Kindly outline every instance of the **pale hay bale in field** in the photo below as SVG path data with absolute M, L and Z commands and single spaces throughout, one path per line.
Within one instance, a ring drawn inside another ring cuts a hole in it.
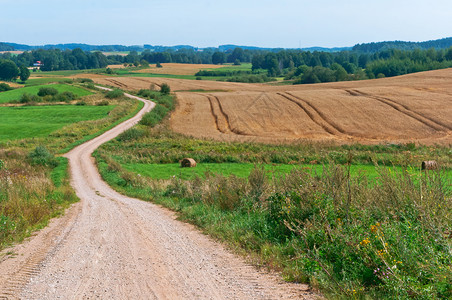
M 191 158 L 183 158 L 185 159 L 181 160 L 181 167 L 184 168 L 189 168 L 196 167 L 197 164 L 195 160 Z
M 438 163 L 435 161 L 423 161 L 422 164 L 421 169 L 424 170 L 433 170 L 438 169 Z

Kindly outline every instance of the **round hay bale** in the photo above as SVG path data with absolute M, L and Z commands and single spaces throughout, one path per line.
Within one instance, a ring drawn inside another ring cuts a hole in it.
M 195 160 L 191 158 L 184 158 L 181 162 L 181 167 L 184 168 L 189 168 L 196 167 L 197 164 Z
M 421 169 L 424 170 L 434 170 L 438 168 L 438 163 L 435 161 L 423 161 L 422 164 Z

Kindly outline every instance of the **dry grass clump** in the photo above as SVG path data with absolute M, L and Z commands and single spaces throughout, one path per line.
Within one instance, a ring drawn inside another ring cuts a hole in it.
M 20 151 L 0 151 L 0 158 L 0 248 L 15 240 L 20 240 L 25 237 L 33 230 L 46 224 L 50 217 L 60 211 L 70 203 L 76 201 L 76 196 L 70 188 L 68 183 L 68 179 L 64 177 L 65 171 L 67 164 L 64 160 L 60 160 L 60 165 L 51 172 L 50 166 L 36 165 L 32 165 L 24 152 Z

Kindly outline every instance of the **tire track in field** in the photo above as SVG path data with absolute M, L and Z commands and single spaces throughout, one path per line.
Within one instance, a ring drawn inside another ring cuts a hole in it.
M 234 134 L 244 136 L 250 136 L 250 135 L 242 131 L 231 126 L 229 116 L 225 111 L 221 103 L 220 99 L 216 96 L 210 94 L 206 95 L 198 94 L 199 95 L 207 98 L 209 102 L 210 106 L 211 113 L 215 121 L 217 130 L 222 133 L 227 134 Z
M 445 91 L 432 90 L 428 88 L 416 87 L 411 88 L 417 91 L 420 91 L 430 93 L 437 94 L 441 95 L 452 96 L 452 93 L 444 92 Z M 447 100 L 448 102 L 452 102 L 452 98 L 450 99 L 444 99 Z
M 147 80 L 140 78 L 132 78 L 138 81 L 145 82 L 152 85 L 153 84 L 158 87 L 161 88 L 161 84 L 155 83 L 156 82 L 151 82 Z
M 234 130 L 231 126 L 228 114 L 226 114 L 221 103 L 221 102 L 217 96 L 213 96 L 213 97 L 217 103 L 220 110 L 221 114 L 223 117 L 225 119 L 228 130 L 231 132 L 238 133 L 234 131 Z
M 127 85 L 122 83 L 122 82 L 112 79 L 104 79 L 107 81 L 111 83 L 113 83 L 113 85 L 116 85 L 120 87 L 120 88 L 124 88 L 127 89 L 128 87 Z
M 230 132 L 230 129 L 228 132 L 228 128 L 227 121 L 222 115 L 223 119 L 222 120 L 220 114 L 217 113 L 217 110 L 220 110 L 217 102 L 213 100 L 213 97 L 209 96 L 202 95 L 200 96 L 206 97 L 209 102 L 210 108 L 211 113 L 215 121 L 216 128 L 219 132 L 224 133 L 226 134 Z
M 305 112 L 312 121 L 324 129 L 328 133 L 332 135 L 339 136 L 346 134 L 344 130 L 332 122 L 327 118 L 316 108 L 306 101 L 288 92 L 280 93 L 279 91 L 277 94 L 297 105 L 299 107 Z
M 412 110 L 408 107 L 389 98 L 379 96 L 375 96 L 355 89 L 353 90 L 346 90 L 350 95 L 355 96 L 361 96 L 379 101 L 379 102 L 389 106 L 401 113 L 427 126 L 436 131 L 446 132 L 452 130 L 452 127 L 440 121 L 434 119 Z

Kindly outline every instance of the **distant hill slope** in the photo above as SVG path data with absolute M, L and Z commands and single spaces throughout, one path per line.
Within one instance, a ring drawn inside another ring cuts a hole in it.
M 221 45 L 218 47 L 199 48 L 188 45 L 162 46 L 154 46 L 149 44 L 128 46 L 120 45 L 93 45 L 77 43 L 61 44 L 51 44 L 36 46 L 32 46 L 23 44 L 0 42 L 0 51 L 11 51 L 15 50 L 28 51 L 38 49 L 50 49 L 71 50 L 79 48 L 85 51 L 99 51 L 108 52 L 131 51 L 136 51 L 140 52 L 145 50 L 149 50 L 152 52 L 176 51 L 181 49 L 200 50 L 198 49 L 205 50 L 226 52 L 231 51 L 238 47 L 247 50 L 256 50 L 279 51 L 284 49 L 282 48 L 267 48 L 250 46 L 228 45 Z M 300 48 L 300 50 L 308 51 L 337 52 L 347 50 L 351 50 L 351 47 L 332 48 L 318 47 L 312 47 L 308 48 Z
M 33 46 L 22 44 L 4 42 L 0 42 L 0 51 L 10 51 L 17 50 L 28 51 L 36 49 L 50 49 L 71 50 L 79 48 L 85 51 L 99 51 L 108 52 L 131 51 L 136 51 L 140 52 L 146 50 L 154 52 L 176 51 L 181 49 L 213 51 L 230 52 L 235 48 L 239 47 L 245 50 L 264 50 L 277 52 L 285 48 L 269 48 L 249 46 L 241 46 L 232 44 L 222 45 L 215 47 L 200 48 L 188 45 L 163 46 L 149 45 L 150 44 L 128 46 L 122 45 L 93 45 L 77 43 L 59 44 L 50 44 L 37 46 Z M 414 49 L 427 49 L 431 48 L 440 49 L 445 49 L 452 46 L 452 37 L 422 42 L 390 41 L 368 43 L 358 44 L 352 47 L 335 47 L 331 48 L 321 47 L 297 48 L 290 49 L 295 50 L 327 52 L 356 51 L 366 53 L 373 53 L 389 49 L 413 50 Z
M 450 38 L 445 38 L 436 40 L 432 40 L 423 42 L 417 42 L 395 41 L 389 41 L 358 44 L 351 48 L 355 51 L 370 53 L 373 53 L 389 49 L 411 50 L 418 49 L 428 49 L 432 48 L 439 49 L 444 49 L 448 48 L 452 46 L 452 37 L 448 37 Z

